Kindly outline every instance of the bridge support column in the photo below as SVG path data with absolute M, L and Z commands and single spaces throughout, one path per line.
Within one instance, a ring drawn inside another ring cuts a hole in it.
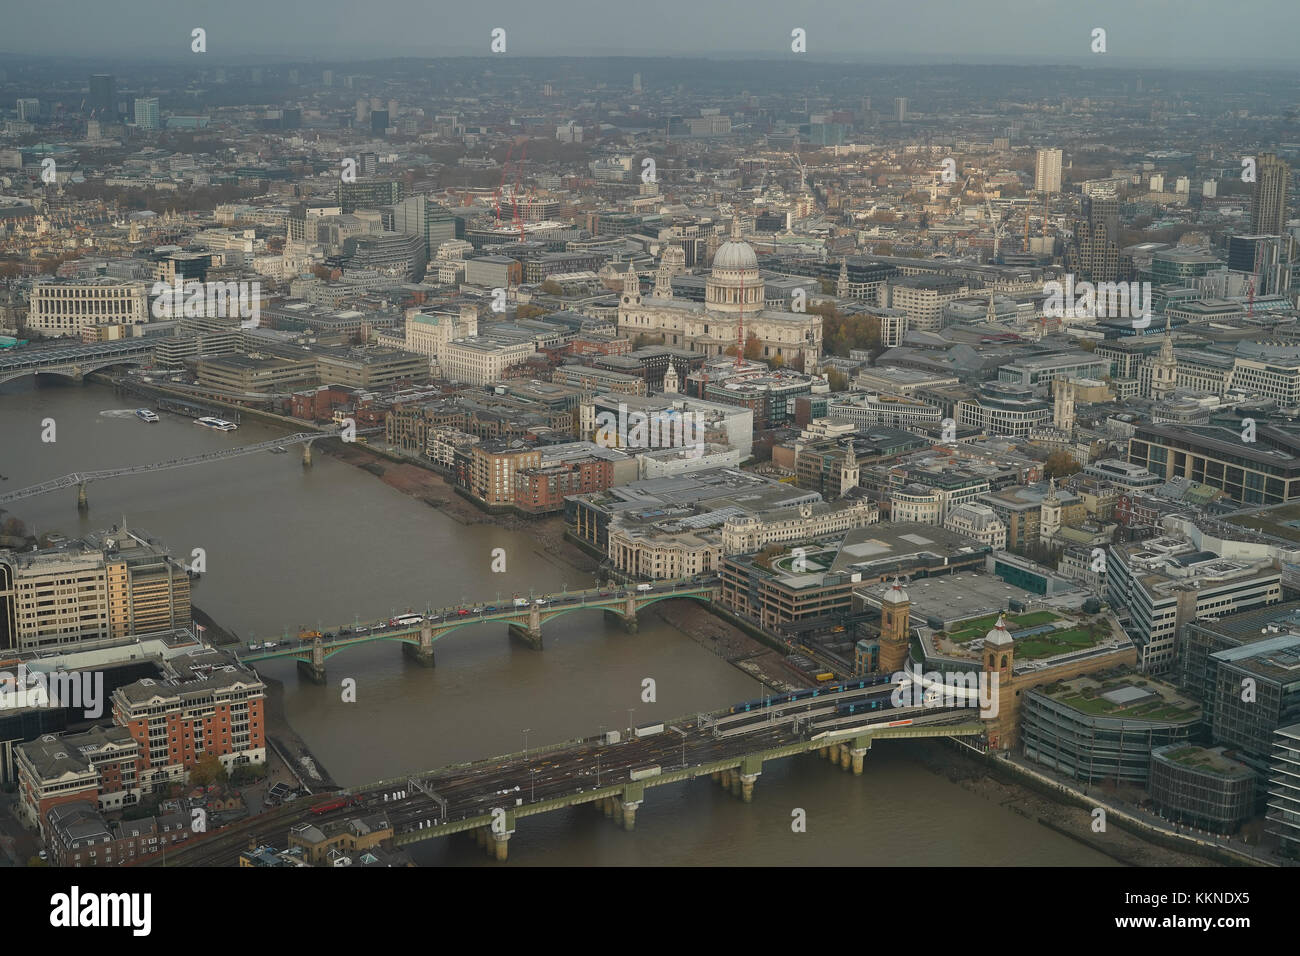
M 733 796 L 738 798 L 742 796 L 742 776 L 738 770 L 732 772 L 731 777 L 731 792 Z
M 297 664 L 298 674 L 313 683 L 321 685 L 326 684 L 326 672 L 324 662 L 325 657 L 323 644 L 321 638 L 315 638 L 312 643 L 311 660 L 298 659 Z
M 626 632 L 630 634 L 636 634 L 638 631 L 637 608 L 635 597 L 630 593 L 625 601 L 623 620 L 623 625 Z
M 312 467 L 311 441 L 304 441 L 302 444 L 302 464 L 304 468 L 308 468 Z
M 432 628 L 426 625 L 421 629 L 418 646 L 403 642 L 402 647 L 404 656 L 426 667 L 435 667 L 435 658 L 434 654 Z
M 78 486 L 78 496 L 77 507 L 79 512 L 84 513 L 88 512 L 88 501 L 85 482 L 80 482 Z
M 489 831 L 487 827 L 479 827 L 473 831 L 476 844 L 481 848 L 486 847 L 488 839 L 488 833 Z
M 864 767 L 864 758 L 868 750 L 855 748 L 851 750 L 852 762 L 852 771 L 854 775 L 862 775 Z
M 842 769 L 846 771 L 851 770 L 852 758 L 851 749 L 846 745 L 841 745 L 840 750 L 840 764 Z
M 721 773 L 719 781 L 724 790 L 729 790 L 731 786 L 731 777 L 732 773 L 730 769 L 724 769 Z
M 503 832 L 492 834 L 492 844 L 489 849 L 496 861 L 501 862 L 507 861 L 508 855 L 508 843 L 511 836 L 511 832 Z
M 630 801 L 624 800 L 622 803 L 622 824 L 625 831 L 634 831 L 636 811 L 640 804 L 640 801 Z
M 740 774 L 741 790 L 741 795 L 744 803 L 748 803 L 752 802 L 754 786 L 759 774 Z
M 604 799 L 602 802 L 602 807 L 604 814 L 607 818 L 611 818 L 614 814 L 615 802 L 614 798 L 610 797 Z
M 508 625 L 510 637 L 535 650 L 543 650 L 543 644 L 540 626 L 535 629 L 512 623 Z

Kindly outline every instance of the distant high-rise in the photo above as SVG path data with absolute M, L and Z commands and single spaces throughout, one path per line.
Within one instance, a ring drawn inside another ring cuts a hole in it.
M 634 92 L 642 92 L 642 81 L 640 73 L 633 73 L 632 88 Z
M 1037 154 L 1035 180 L 1035 192 L 1051 194 L 1059 193 L 1061 188 L 1063 151 L 1059 149 L 1038 149 Z
M 1290 166 L 1277 158 L 1275 154 L 1268 153 L 1258 156 L 1255 184 L 1252 197 L 1251 222 L 1251 232 L 1258 235 L 1278 235 L 1285 231 L 1290 175 Z
M 370 115 L 371 131 L 373 133 L 383 134 L 389 126 L 389 111 L 385 109 L 383 110 L 372 110 Z
M 135 98 L 134 103 L 135 126 L 142 129 L 161 129 L 158 97 L 149 97 L 147 98 Z
M 90 77 L 89 86 L 88 107 L 98 115 L 100 119 L 109 118 L 116 113 L 115 90 L 114 76 L 108 74 L 97 74 Z
M 16 109 L 19 121 L 26 122 L 33 122 L 38 119 L 40 111 L 40 103 L 38 98 L 21 98 L 16 101 Z
M 908 101 L 906 97 L 896 97 L 895 102 L 896 119 L 900 124 L 906 120 Z
M 1114 196 L 1099 195 L 1084 198 L 1082 204 L 1083 219 L 1075 223 L 1074 236 L 1066 251 L 1066 266 L 1083 280 L 1108 282 L 1127 279 L 1132 269 L 1131 257 L 1121 255 L 1119 246 L 1120 226 L 1119 201 Z
M 322 70 L 322 85 L 326 87 L 332 87 L 333 85 L 334 75 L 332 70 Z

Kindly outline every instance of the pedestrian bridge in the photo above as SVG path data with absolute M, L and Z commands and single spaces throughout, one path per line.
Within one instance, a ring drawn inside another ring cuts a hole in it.
M 404 654 L 428 666 L 434 666 L 434 643 L 461 628 L 493 622 L 507 625 L 510 636 L 535 649 L 543 648 L 543 625 L 573 612 L 599 610 L 621 621 L 628 632 L 636 632 L 638 610 L 665 600 L 685 598 L 708 604 L 714 600 L 717 585 L 711 580 L 691 580 L 658 582 L 631 590 L 624 587 L 595 588 L 528 599 L 527 606 L 515 606 L 513 598 L 505 607 L 487 603 L 458 606 L 423 615 L 418 622 L 396 623 L 400 618 L 338 630 L 305 639 L 288 638 L 272 647 L 247 648 L 236 653 L 244 663 L 281 659 L 296 659 L 300 673 L 314 682 L 325 682 L 325 659 L 348 649 L 385 640 L 402 643 Z

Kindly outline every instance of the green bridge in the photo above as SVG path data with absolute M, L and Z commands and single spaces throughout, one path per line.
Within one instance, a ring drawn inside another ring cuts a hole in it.
M 355 647 L 380 641 L 401 642 L 405 655 L 427 666 L 434 666 L 434 643 L 458 629 L 490 622 L 506 623 L 510 636 L 535 649 L 543 649 L 543 624 L 573 612 L 599 610 L 620 621 L 631 634 L 636 631 L 638 610 L 661 601 L 684 598 L 710 604 L 715 598 L 717 584 L 692 581 L 668 581 L 651 584 L 647 589 L 595 588 L 529 599 L 526 606 L 494 607 L 488 604 L 456 606 L 433 615 L 419 615 L 421 621 L 404 624 L 389 624 L 386 620 L 321 635 L 285 646 L 238 651 L 239 661 L 246 663 L 280 659 L 296 659 L 301 675 L 320 684 L 326 680 L 325 661 L 330 656 Z
M 856 776 L 864 772 L 866 756 L 877 739 L 895 739 L 981 736 L 987 728 L 977 719 L 972 720 L 959 711 L 931 714 L 930 723 L 915 723 L 910 726 L 881 726 L 868 730 L 860 728 L 771 744 L 677 768 L 662 767 L 652 776 L 637 780 L 622 780 L 603 787 L 532 800 L 517 806 L 505 806 L 459 820 L 438 819 L 436 815 L 424 820 L 414 820 L 399 811 L 408 798 L 419 798 L 422 787 L 416 775 L 381 781 L 350 792 L 371 797 L 388 788 L 400 787 L 403 800 L 390 804 L 395 816 L 405 819 L 394 824 L 393 846 L 406 846 L 458 833 L 470 833 L 485 851 L 499 861 L 507 860 L 509 838 L 515 833 L 518 820 L 570 807 L 589 805 L 629 831 L 635 828 L 636 810 L 644 803 L 648 791 L 655 787 L 708 776 L 744 803 L 752 802 L 755 786 L 765 763 L 813 751 Z M 519 761 L 519 754 L 445 768 L 428 781 L 436 786 L 438 776 L 459 770 L 469 771 Z M 557 745 L 525 755 L 524 760 L 538 761 L 547 751 L 556 752 L 586 741 Z

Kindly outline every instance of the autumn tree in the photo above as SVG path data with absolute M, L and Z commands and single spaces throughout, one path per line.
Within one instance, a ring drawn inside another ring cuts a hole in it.
M 216 755 L 211 753 L 205 753 L 196 763 L 190 772 L 190 783 L 196 786 L 206 786 L 212 783 L 226 783 L 228 779 L 228 773 Z
M 1045 464 L 1045 474 L 1050 478 L 1060 478 L 1075 474 L 1082 470 L 1082 465 L 1067 452 L 1062 450 L 1051 453 Z
M 844 373 L 834 368 L 830 368 L 825 371 L 831 392 L 842 392 L 847 390 L 849 386 L 848 376 Z
M 547 310 L 541 307 L 530 304 L 524 304 L 518 306 L 516 310 L 516 319 L 525 319 L 534 318 L 546 314 Z
M 756 336 L 752 335 L 745 341 L 744 352 L 744 358 L 747 360 L 758 360 L 762 352 L 762 345 L 761 340 Z

